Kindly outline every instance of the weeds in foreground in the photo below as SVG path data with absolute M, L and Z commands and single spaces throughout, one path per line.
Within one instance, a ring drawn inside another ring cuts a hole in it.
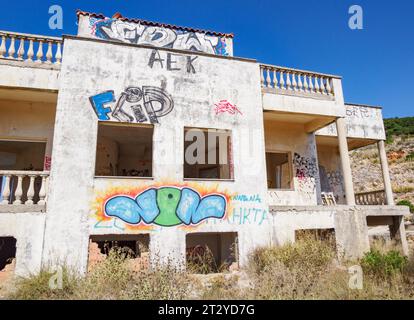
M 359 264 L 364 269 L 362 290 L 350 289 L 349 284 L 350 275 L 346 266 L 341 266 L 336 260 L 336 254 L 331 243 L 306 238 L 295 243 L 279 247 L 261 248 L 252 253 L 248 266 L 240 272 L 206 276 L 200 275 L 196 276 L 167 264 L 155 270 L 144 270 L 133 273 L 128 267 L 127 258 L 114 250 L 105 261 L 99 263 L 85 278 L 77 278 L 70 273 L 68 268 L 63 268 L 62 290 L 52 290 L 49 286 L 50 279 L 54 273 L 43 270 L 36 276 L 16 281 L 14 290 L 8 294 L 8 298 L 15 299 L 154 299 L 173 300 L 194 298 L 211 299 L 414 299 L 414 263 L 395 250 L 387 251 L 375 248 L 362 259 L 349 265 Z

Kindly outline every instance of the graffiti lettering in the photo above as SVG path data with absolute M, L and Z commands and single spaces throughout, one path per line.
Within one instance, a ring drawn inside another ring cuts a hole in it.
M 99 120 L 105 121 L 112 120 L 116 120 L 122 122 L 130 122 L 142 123 L 149 122 L 153 124 L 155 123 L 159 123 L 158 119 L 167 115 L 174 109 L 174 103 L 172 97 L 162 89 L 150 86 L 143 86 L 142 88 L 136 87 L 129 87 L 123 92 L 117 101 L 114 110 L 110 107 L 105 105 L 115 102 L 115 96 L 114 91 L 107 91 L 94 96 L 90 97 L 90 101 Z M 143 100 L 143 105 L 139 104 Z
M 128 224 L 135 225 L 144 223 L 148 225 L 153 224 L 165 227 L 169 227 L 181 225 L 196 225 L 205 220 L 210 218 L 223 219 L 226 212 L 227 201 L 224 196 L 217 194 L 213 194 L 201 197 L 198 192 L 189 188 L 164 187 L 160 188 L 151 188 L 137 195 L 135 199 L 129 196 L 118 195 L 107 200 L 104 206 L 104 212 L 107 217 L 113 217 L 118 218 Z
M 151 53 L 148 65 L 151 68 L 153 68 L 155 63 L 159 64 L 160 68 L 164 68 L 164 61 L 166 61 L 166 69 L 169 71 L 179 71 L 182 69 L 176 66 L 177 61 L 173 59 L 175 58 L 173 57 L 181 57 L 183 56 L 174 54 L 170 53 L 167 53 L 165 59 L 162 58 L 160 53 L 159 52 L 159 51 L 154 49 Z M 191 73 L 195 74 L 196 72 L 193 63 L 198 57 L 196 56 L 186 56 L 186 69 L 187 73 Z
M 237 108 L 237 106 L 232 104 L 226 100 L 222 100 L 218 103 L 214 105 L 216 106 L 215 111 L 216 115 L 220 114 L 221 113 L 226 113 L 226 112 L 233 115 L 237 113 L 241 114 L 242 115 L 241 111 Z
M 213 36 L 203 33 L 195 32 L 191 32 L 180 30 L 174 30 L 162 27 L 146 26 L 140 24 L 127 22 L 115 19 L 103 19 L 90 18 L 90 23 L 93 35 L 99 38 L 120 41 L 135 44 L 140 44 L 166 48 L 170 48 L 210 53 L 211 54 L 229 56 L 227 48 L 226 38 L 223 37 Z
M 249 202 L 263 203 L 262 202 L 262 200 L 259 194 L 255 195 L 246 195 L 242 194 L 240 195 L 236 195 L 231 198 L 232 201 Z

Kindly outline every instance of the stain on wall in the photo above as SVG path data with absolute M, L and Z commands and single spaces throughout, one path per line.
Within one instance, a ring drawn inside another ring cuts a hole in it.
M 226 37 L 220 37 L 198 32 L 192 32 L 181 30 L 177 30 L 156 26 L 148 26 L 141 24 L 123 21 L 116 19 L 97 19 L 90 16 L 89 21 L 92 35 L 102 39 L 106 39 L 119 41 L 127 43 L 136 44 L 148 45 L 165 48 L 169 48 L 202 52 L 218 55 L 226 56 L 230 55 Z

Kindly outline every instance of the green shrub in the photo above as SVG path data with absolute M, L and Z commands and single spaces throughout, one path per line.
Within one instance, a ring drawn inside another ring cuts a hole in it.
M 18 278 L 15 283 L 15 288 L 8 296 L 9 299 L 24 300 L 48 300 L 53 299 L 57 300 L 64 299 L 69 299 L 71 295 L 75 292 L 79 283 L 79 279 L 72 275 L 68 268 L 64 267 L 62 269 L 62 288 L 58 288 L 54 289 L 50 287 L 49 283 L 56 273 L 49 270 L 42 270 L 37 275 L 26 278 Z
M 414 205 L 408 200 L 402 200 L 398 202 L 397 205 L 402 206 L 408 206 L 410 210 L 411 213 L 414 213 Z
M 412 152 L 406 156 L 405 160 L 408 161 L 414 161 L 414 152 Z
M 383 253 L 375 249 L 365 254 L 361 261 L 361 265 L 364 271 L 369 274 L 375 276 L 384 277 L 388 277 L 397 273 L 403 273 L 404 269 L 408 264 L 408 259 L 399 252 L 394 250 L 392 250 L 386 253 Z

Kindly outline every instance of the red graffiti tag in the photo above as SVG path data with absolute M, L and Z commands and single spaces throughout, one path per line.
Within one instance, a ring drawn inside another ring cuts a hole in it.
M 242 115 L 241 111 L 237 108 L 237 106 L 232 104 L 226 100 L 222 100 L 217 104 L 215 104 L 216 108 L 215 109 L 216 115 L 220 114 L 221 113 L 226 113 L 226 112 L 233 115 L 237 113 L 241 114 Z

